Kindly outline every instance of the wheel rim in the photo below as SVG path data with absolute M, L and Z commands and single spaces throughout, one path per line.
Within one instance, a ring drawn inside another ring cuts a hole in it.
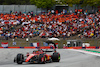
M 45 60 L 46 62 L 46 58 L 45 56 Z

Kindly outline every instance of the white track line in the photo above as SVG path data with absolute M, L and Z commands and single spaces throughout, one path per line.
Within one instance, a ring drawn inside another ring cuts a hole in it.
M 79 50 L 73 49 L 67 49 L 70 50 L 80 52 L 89 54 L 93 55 L 100 56 L 100 53 L 91 52 L 83 50 Z

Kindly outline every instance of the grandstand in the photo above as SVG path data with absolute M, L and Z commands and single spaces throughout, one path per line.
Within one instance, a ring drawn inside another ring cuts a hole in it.
M 18 12 L 20 13 L 14 12 L 13 12 L 10 14 L 0 14 L 1 19 L 0 20 L 0 31 L 1 37 L 10 38 L 16 38 L 14 37 L 20 38 L 24 38 L 38 36 L 46 38 L 47 37 L 61 37 L 66 38 L 67 36 L 67 38 L 72 36 L 77 35 L 81 38 L 99 38 L 99 33 L 100 35 L 99 29 L 100 25 L 99 20 L 100 22 L 99 15 L 100 17 L 99 13 L 92 14 L 88 14 L 84 11 L 84 13 L 82 13 L 83 11 L 80 10 L 80 11 L 73 13 L 64 13 L 66 12 L 56 13 L 58 12 L 52 13 L 53 12 L 38 14 L 40 15 L 33 16 L 33 12 L 24 13 Z M 19 26 L 19 28 L 16 27 Z
M 47 12 L 43 11 L 44 12 L 39 12 L 37 15 L 33 13 L 37 11 L 33 11 L 38 7 L 34 6 L 34 10 L 32 11 L 26 11 L 28 10 L 28 6 L 23 5 L 21 5 L 25 7 L 22 9 L 24 10 L 20 11 L 21 9 L 17 11 L 15 8 L 21 7 L 22 6 L 15 5 L 14 6 L 10 12 L 5 13 L 6 10 L 4 9 L 8 6 L 7 5 L 3 5 L 4 7 L 1 6 L 3 12 L 0 12 L 0 38 L 3 42 L 3 40 L 22 39 L 31 38 L 31 39 L 36 37 L 41 39 L 42 38 L 47 38 L 52 37 L 67 39 L 71 38 L 76 37 L 76 39 L 82 39 L 86 38 L 91 39 L 99 39 L 100 37 L 100 16 L 99 11 L 92 11 L 92 13 L 88 13 L 90 12 L 88 10 L 78 9 L 71 9 L 69 8 L 70 9 L 68 12 L 68 7 L 67 5 L 67 10 L 62 8 L 61 6 L 61 9 L 63 10 L 58 11 L 58 10 L 51 9 L 53 10 L 48 10 Z M 56 9 L 60 8 L 58 7 L 56 6 Z M 32 8 L 32 5 L 31 6 Z
M 70 38 L 74 36 L 77 36 L 77 38 L 100 38 L 99 35 L 100 34 L 99 29 L 100 26 L 98 25 L 100 24 L 99 21 L 100 21 L 99 16 L 100 16 L 98 12 L 94 14 L 88 14 L 85 10 L 84 12 L 80 10 L 81 11 L 78 11 L 74 13 L 64 13 L 66 12 L 56 13 L 58 12 L 52 13 L 53 12 L 38 14 L 40 15 L 33 16 L 33 13 L 32 12 L 24 13 L 18 12 L 20 13 L 16 12 L 12 12 L 11 14 L 0 14 L 1 19 L 0 20 L 1 24 L 0 22 L 0 32 L 1 32 L 0 34 L 2 38 L 8 40 L 8 39 L 12 39 L 16 38 L 14 39 L 23 38 L 21 39 L 28 38 L 32 38 L 36 37 L 43 38 L 54 37 L 66 39 L 66 38 Z

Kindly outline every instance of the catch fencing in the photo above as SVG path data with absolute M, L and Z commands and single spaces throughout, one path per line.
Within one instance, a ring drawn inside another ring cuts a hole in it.
M 21 10 L 22 14 L 24 12 L 28 13 L 26 12 L 33 11 L 34 16 L 36 14 L 38 14 L 42 12 L 47 12 L 47 9 L 38 8 L 34 5 L 0 5 L 0 13 L 10 13 L 10 11 L 15 12 L 15 11 L 20 12 Z M 81 5 L 76 6 L 78 5 L 76 5 L 71 6 L 73 7 L 67 6 L 67 11 L 68 11 L 72 10 L 74 13 L 75 9 L 81 9 L 89 11 L 87 12 L 90 13 L 94 10 L 95 13 L 98 9 L 97 7 L 93 7 L 89 6 L 81 7 Z M 56 8 L 56 5 L 54 6 L 49 10 L 54 9 Z M 60 4 L 60 6 L 61 6 L 61 5 Z M 63 8 L 64 8 L 64 7 L 63 6 Z M 59 9 L 60 9 L 60 8 L 59 7 Z M 62 11 L 62 10 L 61 9 L 61 11 Z
M 34 14 L 38 14 L 42 12 L 40 11 L 45 12 L 46 12 L 46 9 L 37 8 L 35 5 L 0 5 L 0 13 L 10 13 L 10 11 L 14 12 L 18 11 L 16 12 L 20 12 L 21 10 L 22 14 L 24 12 L 28 13 L 26 12 L 33 11 Z

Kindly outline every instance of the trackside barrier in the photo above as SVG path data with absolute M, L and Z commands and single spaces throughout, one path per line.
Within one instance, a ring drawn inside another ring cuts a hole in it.
M 37 48 L 42 49 L 56 49 L 53 47 L 0 47 L 0 49 L 4 49 L 2 48 L 7 49 L 5 48 L 14 49 L 39 49 Z M 92 46 L 88 47 L 63 47 L 63 49 L 100 49 L 100 47 L 95 46 Z
M 63 49 L 82 49 L 82 47 L 63 47 Z
M 94 46 L 90 46 L 92 47 L 86 47 L 86 49 L 96 49 L 96 47 Z
M 95 46 L 92 46 L 88 47 L 63 47 L 63 49 L 100 49 L 100 47 Z
M 99 47 L 96 47 L 96 49 L 99 49 Z
M 0 47 L 0 48 L 4 48 L 2 47 Z
M 86 47 L 82 47 L 82 49 L 86 49 Z
M 0 47 L 0 48 L 4 48 L 15 49 L 39 49 L 37 48 L 42 49 L 54 49 L 54 47 Z
M 24 49 L 31 49 L 29 48 L 34 49 L 35 49 L 35 47 L 24 47 Z
M 73 49 L 82 49 L 82 47 L 73 47 Z

